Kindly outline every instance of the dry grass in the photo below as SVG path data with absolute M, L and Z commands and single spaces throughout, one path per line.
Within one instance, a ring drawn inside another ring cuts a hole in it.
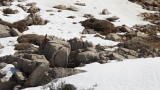
M 114 33 L 118 32 L 118 29 L 111 23 L 105 20 L 98 20 L 94 18 L 93 18 L 86 20 L 82 22 L 81 21 L 82 26 L 83 26 L 87 29 L 94 29 L 94 30 L 99 32 L 104 35 L 107 35 L 109 33 Z
M 32 44 L 28 43 L 20 43 L 15 46 L 15 50 L 26 50 L 30 49 L 34 47 Z
M 19 36 L 17 40 L 19 43 L 31 43 L 39 46 L 42 42 L 44 38 L 44 36 L 42 35 L 31 34 L 27 34 L 25 35 Z

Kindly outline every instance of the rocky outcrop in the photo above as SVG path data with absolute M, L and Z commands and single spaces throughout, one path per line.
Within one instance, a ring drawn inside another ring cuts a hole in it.
M 7 26 L 0 24 L 0 38 L 9 37 L 10 35 L 10 28 Z

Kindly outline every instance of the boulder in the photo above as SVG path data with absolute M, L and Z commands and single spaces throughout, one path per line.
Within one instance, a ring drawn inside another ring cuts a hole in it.
M 115 16 L 113 16 L 106 19 L 107 20 L 113 22 L 119 19 L 119 17 Z
M 4 68 L 7 64 L 8 63 L 2 62 L 0 64 L 0 69 Z
M 12 28 L 10 32 L 11 36 L 21 36 L 23 34 L 17 30 L 18 29 Z
M 0 78 L 3 78 L 6 74 L 4 71 L 0 70 Z
M 1 78 L 0 81 L 0 89 L 3 90 L 12 90 L 13 88 L 16 84 L 17 83 L 10 78 Z
M 26 81 L 27 77 L 25 74 L 26 73 L 20 72 L 15 72 L 13 75 L 13 76 L 18 83 L 24 83 Z
M 10 28 L 8 26 L 2 25 L 0 24 L 0 38 L 10 37 L 10 30 L 9 32 Z
M 33 22 L 33 24 L 36 25 L 44 25 L 48 22 L 39 16 L 41 15 L 33 14 L 31 15 Z M 29 22 L 29 21 L 28 20 L 28 22 Z M 31 21 L 30 20 L 30 22 L 31 22 Z
M 36 86 L 40 85 L 42 80 L 43 76 L 48 69 L 49 67 L 49 63 L 43 63 L 39 65 L 29 76 L 26 82 L 25 83 L 26 86 Z
M 82 34 L 95 34 L 97 33 L 93 30 L 95 29 L 84 29 L 82 32 Z
M 0 49 L 4 48 L 3 47 L 1 43 L 0 44 Z
M 132 32 L 133 30 L 129 27 L 125 25 L 123 25 L 120 29 L 121 32 Z
M 107 9 L 103 9 L 102 14 L 103 15 L 107 15 L 111 13 L 107 10 Z
M 52 8 L 62 9 L 60 10 L 66 10 L 68 8 L 66 6 L 62 5 L 58 5 Z
M 93 51 L 86 51 L 78 53 L 76 57 L 76 61 L 79 63 L 86 63 L 84 64 L 88 63 L 93 62 L 98 60 L 99 58 L 97 53 Z
M 47 42 L 46 43 L 44 47 L 43 52 L 46 58 L 49 60 L 51 68 L 52 67 L 56 66 L 61 67 L 66 67 L 68 63 L 68 58 L 70 54 L 71 48 L 70 44 L 68 42 L 64 41 L 61 40 L 56 38 L 51 38 L 53 39 L 49 39 L 51 40 Z
M 115 60 L 122 61 L 125 59 L 123 56 L 116 53 L 113 53 L 109 55 L 109 59 L 111 60 Z
M 28 9 L 28 13 L 36 13 L 40 11 L 40 9 L 35 6 L 37 5 L 33 5 Z
M 87 41 L 85 42 L 82 41 L 82 39 L 76 38 L 72 39 L 71 39 L 67 42 L 69 42 L 71 46 L 71 51 L 72 51 L 80 49 L 86 49 L 88 47 L 93 47 L 93 44 L 92 43 Z
M 118 35 L 114 33 L 110 33 L 110 34 L 106 36 L 106 40 L 107 39 L 115 41 L 121 41 L 121 37 Z
M 73 75 L 80 73 L 85 72 L 84 70 L 80 70 L 71 68 L 53 68 L 49 70 L 49 72 L 53 78 L 61 78 Z

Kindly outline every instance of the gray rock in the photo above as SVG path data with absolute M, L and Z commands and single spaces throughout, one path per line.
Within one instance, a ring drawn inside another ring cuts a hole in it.
M 82 32 L 82 34 L 96 34 L 96 31 L 93 29 L 84 29 Z
M 10 28 L 8 26 L 2 25 L 0 24 L 0 38 L 10 37 L 10 30 L 9 32 Z
M 112 17 L 107 18 L 107 20 L 113 22 L 119 19 L 120 18 L 116 16 L 112 16 Z
M 90 14 L 84 14 L 83 17 L 88 18 L 94 18 L 94 16 Z
M 34 25 L 45 25 L 47 23 L 45 19 L 44 21 L 44 19 L 39 16 L 41 15 L 33 14 L 32 13 L 31 17 L 33 21 L 33 22 Z M 32 21 L 28 21 L 28 23 L 31 22 L 32 22 Z
M 0 70 L 0 78 L 3 78 L 6 74 L 4 71 Z
M 61 78 L 73 75 L 80 73 L 85 72 L 84 70 L 80 70 L 71 68 L 54 68 L 49 71 L 53 78 Z
M 86 6 L 85 3 L 75 3 L 75 5 L 84 6 Z
M 107 9 L 103 9 L 102 14 L 103 15 L 107 15 L 111 13 L 107 10 Z
M 49 67 L 49 63 L 43 63 L 37 67 L 30 75 L 25 83 L 26 86 L 37 86 L 41 84 L 41 80 L 43 77 L 43 76 L 48 69 Z
M 10 32 L 11 35 L 14 36 L 21 36 L 23 34 L 17 30 L 18 29 L 12 28 Z
M 1 78 L 0 81 L 0 89 L 3 90 L 12 90 L 16 84 L 17 83 L 9 78 Z
M 3 47 L 1 43 L 0 44 L 0 49 L 4 48 Z
M 68 8 L 66 6 L 62 5 L 58 5 L 52 8 L 62 9 L 60 10 L 66 10 Z
M 28 9 L 28 13 L 36 13 L 40 11 L 40 9 L 35 6 L 37 5 L 33 5 Z
M 56 66 L 61 67 L 66 67 L 68 63 L 68 58 L 70 54 L 71 48 L 70 44 L 68 42 L 60 40 L 61 39 L 55 39 L 57 40 L 52 40 L 47 42 L 44 48 L 43 52 L 46 58 L 49 60 L 51 68 L 52 67 Z
M 15 72 L 13 75 L 13 76 L 18 83 L 22 83 L 26 81 L 27 77 L 25 74 L 26 73 L 20 72 Z
M 116 53 L 113 53 L 109 55 L 109 59 L 111 60 L 115 60 L 122 61 L 125 59 L 123 56 Z
M 4 68 L 7 64 L 8 63 L 2 62 L 0 64 L 0 69 Z
M 116 41 L 121 41 L 121 37 L 114 33 L 112 33 L 108 35 L 107 34 L 106 39 Z
M 76 57 L 77 62 L 80 63 L 87 63 L 95 61 L 97 61 L 99 58 L 97 53 L 92 51 L 83 51 L 85 52 L 78 53 Z
M 129 27 L 125 25 L 123 25 L 120 29 L 121 32 L 132 32 L 133 30 Z

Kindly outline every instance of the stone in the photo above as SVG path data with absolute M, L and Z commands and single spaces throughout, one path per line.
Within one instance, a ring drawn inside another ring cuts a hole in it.
M 107 9 L 103 9 L 102 14 L 103 15 L 107 15 L 111 13 L 107 10 Z
M 27 0 L 18 0 L 18 2 L 25 2 Z
M 96 61 L 98 61 L 99 58 L 97 53 L 92 51 L 86 51 L 78 53 L 76 57 L 76 61 L 79 63 L 84 63 L 84 64 Z
M 17 83 L 10 78 L 1 78 L 0 81 L 0 89 L 3 90 L 12 90 L 16 84 Z
M 10 30 L 9 32 L 10 28 L 9 27 L 4 25 L 0 24 L 0 38 L 10 37 Z
M 80 70 L 71 68 L 52 68 L 49 72 L 52 76 L 54 78 L 61 78 L 73 75 L 80 73 L 85 72 L 84 70 Z
M 122 61 L 125 59 L 123 56 L 116 53 L 113 53 L 109 55 L 109 59 L 111 60 L 115 60 Z
M 83 17 L 88 18 L 94 18 L 94 16 L 90 14 L 84 14 Z
M 41 15 L 36 14 L 33 14 L 31 15 L 32 21 L 33 19 L 33 24 L 36 25 L 44 25 L 48 22 L 39 16 Z M 31 20 L 29 21 L 28 20 L 28 24 L 30 22 L 32 22 Z
M 13 75 L 13 76 L 18 83 L 24 83 L 27 79 L 27 75 L 26 77 L 25 73 L 21 72 L 15 72 Z
M 4 68 L 7 64 L 8 63 L 2 62 L 0 64 L 0 69 Z
M 4 48 L 3 47 L 1 43 L 0 44 L 0 49 Z
M 93 29 L 84 29 L 82 32 L 82 34 L 96 34 L 96 31 Z
M 125 25 L 123 25 L 120 29 L 121 32 L 132 32 L 133 30 L 129 27 Z
M 11 36 L 21 36 L 23 34 L 17 30 L 18 29 L 12 28 L 10 32 Z
M 59 67 L 66 67 L 68 63 L 68 58 L 70 54 L 71 48 L 70 44 L 68 42 L 60 40 L 61 39 L 53 38 L 56 40 L 51 40 L 47 42 L 46 43 L 44 47 L 43 54 L 44 52 L 45 57 L 49 60 L 51 68 L 52 67 L 56 66 Z
M 41 79 L 42 81 L 43 76 L 48 69 L 49 67 L 49 63 L 43 63 L 39 65 L 29 76 L 26 82 L 25 83 L 26 86 L 37 86 L 41 84 Z
M 6 74 L 4 71 L 0 70 L 0 78 L 3 78 Z
M 110 33 L 110 34 L 106 36 L 106 40 L 107 39 L 115 41 L 121 41 L 121 37 L 118 35 L 114 33 Z
M 113 22 L 119 19 L 119 17 L 115 16 L 113 16 L 106 19 L 107 20 Z
M 85 3 L 75 3 L 75 5 L 84 6 L 86 6 Z
M 33 5 L 28 9 L 28 13 L 36 13 L 40 11 L 40 9 L 35 6 L 37 5 Z
M 60 10 L 66 10 L 68 8 L 66 6 L 62 5 L 58 5 L 52 8 L 62 9 Z
M 71 6 L 67 8 L 67 10 L 74 11 L 78 11 L 78 9 L 76 7 L 72 6 Z

